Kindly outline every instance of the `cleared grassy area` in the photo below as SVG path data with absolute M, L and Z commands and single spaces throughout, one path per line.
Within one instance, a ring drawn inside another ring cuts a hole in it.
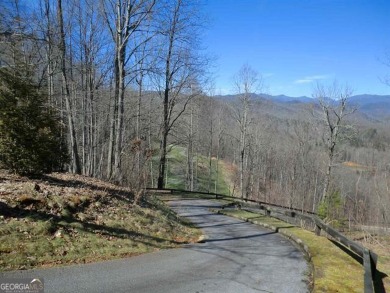
M 66 174 L 53 174 L 43 179 L 32 181 L 26 178 L 17 178 L 0 173 L 0 271 L 52 266 L 55 265 L 90 262 L 117 258 L 139 254 L 167 248 L 177 247 L 184 243 L 197 241 L 201 233 L 189 223 L 177 217 L 175 213 L 163 203 L 153 196 L 146 197 L 138 206 L 133 204 L 133 196 L 132 191 L 91 178 Z
M 211 159 L 211 174 L 210 171 L 209 158 L 201 155 L 197 155 L 193 157 L 194 175 L 194 190 L 202 192 L 215 192 L 215 182 L 217 182 L 217 193 L 229 195 L 229 184 L 228 176 L 225 163 L 222 161 L 217 162 L 216 157 Z M 167 177 L 166 188 L 179 189 L 187 189 L 187 152 L 186 148 L 179 146 L 170 146 L 170 150 L 167 156 Z M 157 156 L 154 159 L 157 165 Z M 217 171 L 217 164 L 218 162 L 218 174 Z
M 181 189 L 186 189 L 186 171 L 185 167 L 186 161 L 186 149 L 182 147 L 176 146 L 172 146 L 167 156 L 168 160 L 167 161 L 167 165 L 166 188 Z
M 314 279 L 313 286 L 313 292 L 326 292 L 330 293 L 334 292 L 364 292 L 364 284 L 363 277 L 364 271 L 359 262 L 339 248 L 330 240 L 324 237 L 318 237 L 312 232 L 296 227 L 292 227 L 288 224 L 274 218 L 242 210 L 221 210 L 220 212 L 227 215 L 232 216 L 246 220 L 250 220 L 257 224 L 278 228 L 280 232 L 302 240 L 307 247 L 310 254 L 313 267 L 313 275 Z

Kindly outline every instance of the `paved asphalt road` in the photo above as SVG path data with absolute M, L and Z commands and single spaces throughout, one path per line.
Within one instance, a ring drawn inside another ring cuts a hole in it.
M 188 245 L 183 248 L 162 251 L 125 259 L 57 268 L 1 273 L 0 277 L 43 277 L 45 284 L 45 293 L 52 292 L 97 292 L 162 293 L 166 292 L 179 293 L 189 292 L 193 293 L 210 292 L 237 293 L 263 292 L 288 293 L 308 292 L 305 273 L 309 269 L 302 252 L 281 236 L 252 224 L 228 217 L 210 212 L 209 209 L 217 204 L 210 201 L 193 199 L 170 202 L 171 206 L 181 215 L 196 223 L 208 237 L 207 243 Z

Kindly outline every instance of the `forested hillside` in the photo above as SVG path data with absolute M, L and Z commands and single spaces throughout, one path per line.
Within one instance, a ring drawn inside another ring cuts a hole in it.
M 67 154 L 59 163 L 46 169 L 64 170 L 111 181 L 138 190 L 147 187 L 172 187 L 232 194 L 244 198 L 252 198 L 317 212 L 343 226 L 367 224 L 378 226 L 388 226 L 390 221 L 389 115 L 368 103 L 361 103 L 361 110 L 353 103 L 352 92 L 340 85 L 316 88 L 313 93 L 314 99 L 305 98 L 289 99 L 285 96 L 272 97 L 263 94 L 263 77 L 247 63 L 237 73 L 232 82 L 236 94 L 228 96 L 214 95 L 210 81 L 210 59 L 201 46 L 201 37 L 207 21 L 196 1 L 174 0 L 101 1 L 83 0 L 38 0 L 33 4 L 21 1 L 5 1 L 0 4 L 0 47 L 1 85 L 4 89 L 4 76 L 13 76 L 22 84 L 29 86 L 45 101 L 43 106 L 60 125 L 56 129 L 64 143 L 58 142 L 55 153 L 62 154 L 66 144 Z M 16 110 L 25 104 L 12 90 L 6 90 L 16 100 L 12 105 Z M 28 124 L 30 119 L 28 111 L 24 116 L 16 116 L 10 111 L 11 118 Z M 10 147 L 10 140 L 0 140 L 3 151 Z M 25 159 L 22 152 L 13 157 L 18 162 Z M 48 133 L 48 126 L 39 126 L 40 132 Z M 35 168 L 33 173 L 44 173 L 46 168 Z M 0 153 L 0 158 L 4 166 L 5 153 Z M 6 116 L 0 116 L 0 123 L 4 123 Z

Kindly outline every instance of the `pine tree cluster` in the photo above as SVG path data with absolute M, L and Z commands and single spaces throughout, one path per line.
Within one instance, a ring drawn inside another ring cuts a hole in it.
M 37 88 L 32 82 L 15 74 L 10 72 L 3 68 L 0 71 L 0 163 L 2 167 L 20 174 L 38 174 L 61 170 L 68 159 L 66 145 L 61 134 L 62 127 L 54 109 L 49 108 L 46 104 L 46 97 Z

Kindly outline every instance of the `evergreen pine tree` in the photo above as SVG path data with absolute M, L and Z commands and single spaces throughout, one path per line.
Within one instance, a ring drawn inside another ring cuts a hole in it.
M 67 155 L 66 146 L 61 136 L 61 125 L 59 119 L 56 117 L 54 109 L 50 109 L 45 103 L 46 99 L 33 84 L 32 82 L 13 73 L 3 68 L 0 71 L 0 160 L 2 167 L 21 174 L 39 174 L 58 170 L 62 169 L 67 160 Z

